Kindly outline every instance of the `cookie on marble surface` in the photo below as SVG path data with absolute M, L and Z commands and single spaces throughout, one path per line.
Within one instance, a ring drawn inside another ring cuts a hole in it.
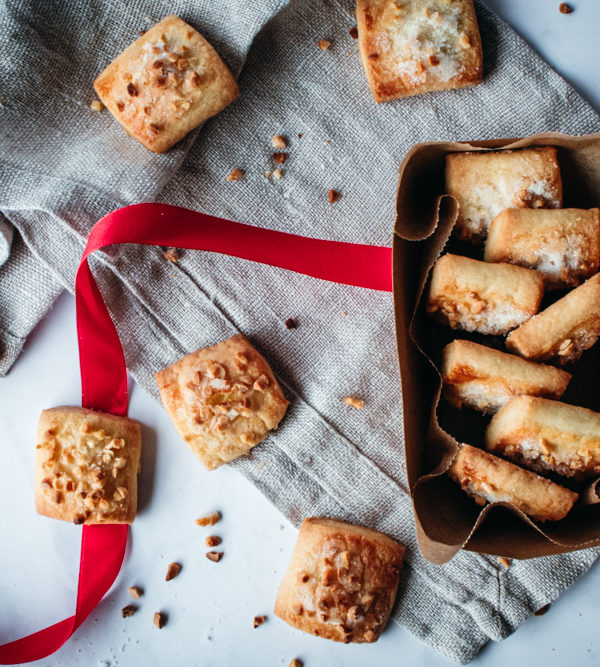
M 94 87 L 101 100 L 129 134 L 151 151 L 163 153 L 203 122 L 221 111 L 239 96 L 238 86 L 230 71 L 210 44 L 193 28 L 174 14 L 160 21 L 119 55 L 95 80 Z
M 491 221 L 503 210 L 509 208 L 560 208 L 562 204 L 562 183 L 556 148 L 547 146 L 513 150 L 450 153 L 446 157 L 446 193 L 456 198 L 459 204 L 459 213 L 453 233 L 459 238 L 481 242 L 486 238 Z
M 472 0 L 412 0 L 399 2 L 394 0 L 357 0 L 356 12 L 360 55 L 371 91 L 376 102 L 383 102 L 403 97 L 439 90 L 472 86 L 481 82 L 483 69 L 481 40 Z
M 277 615 L 292 626 L 309 633 L 339 642 L 375 642 L 386 625 L 395 600 L 405 548 L 386 535 L 374 530 L 340 520 L 316 517 L 305 519 L 301 526 L 292 558 L 279 589 L 274 610 Z
M 212 346 L 200 349 L 184 357 L 155 375 L 162 402 L 178 432 L 208 470 L 212 470 L 247 453 L 268 435 L 269 431 L 276 428 L 283 417 L 289 403 L 286 399 L 268 363 L 242 333 Z
M 138 423 L 127 418 L 76 407 L 58 407 L 43 411 L 39 420 L 35 464 L 35 502 L 38 513 L 49 517 L 73 522 L 77 524 L 130 523 L 134 520 L 137 507 L 137 483 L 141 446 L 141 430 Z

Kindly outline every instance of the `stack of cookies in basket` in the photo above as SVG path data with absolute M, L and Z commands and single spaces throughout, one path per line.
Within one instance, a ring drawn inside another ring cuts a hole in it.
M 443 349 L 440 369 L 446 401 L 456 408 L 466 407 L 493 416 L 487 427 L 483 443 L 462 444 L 447 473 L 478 503 L 507 502 L 538 521 L 563 519 L 579 497 L 569 486 L 600 473 L 600 413 L 561 401 L 583 352 L 594 345 L 600 335 L 600 209 L 562 208 L 562 181 L 556 148 L 544 146 L 525 149 L 453 153 L 446 156 L 446 193 L 457 200 L 459 209 L 452 240 L 470 256 L 448 253 L 441 256 L 433 267 L 426 300 L 426 312 L 440 323 L 460 332 L 476 332 L 477 340 L 456 339 Z M 542 300 L 552 303 L 541 309 Z

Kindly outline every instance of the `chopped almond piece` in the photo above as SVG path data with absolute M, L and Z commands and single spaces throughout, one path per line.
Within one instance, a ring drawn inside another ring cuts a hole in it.
M 91 102 L 90 107 L 92 110 L 98 112 L 103 110 L 104 109 L 104 105 L 99 100 L 95 100 Z
M 332 204 L 339 200 L 340 197 L 340 193 L 332 189 L 328 189 L 328 195 L 329 203 Z
M 173 561 L 168 567 L 167 573 L 165 578 L 166 582 L 171 580 L 178 576 L 182 568 L 180 564 Z
M 286 160 L 287 156 L 287 154 L 282 152 L 275 152 L 272 157 L 276 163 L 281 164 Z
M 245 176 L 245 172 L 235 167 L 227 177 L 227 181 L 231 182 L 233 181 L 237 181 L 241 180 Z
M 122 617 L 125 618 L 129 617 L 133 615 L 137 612 L 138 608 L 134 605 L 128 605 L 121 609 L 121 611 Z
M 572 6 L 566 3 L 560 3 L 559 7 L 559 11 L 563 14 L 569 14 L 573 12 L 574 10 Z
M 255 616 L 254 619 L 253 626 L 255 629 L 261 625 L 266 621 L 267 617 L 265 615 L 261 616 Z
M 272 140 L 272 146 L 277 149 L 282 149 L 286 148 L 287 145 L 285 139 L 280 135 L 275 135 Z
M 220 521 L 222 517 L 221 512 L 212 512 L 204 515 L 196 519 L 195 522 L 197 525 L 204 526 L 210 526 L 214 525 Z
M 128 588 L 128 592 L 131 597 L 135 599 L 140 599 L 143 594 L 143 590 L 139 587 L 135 586 L 132 586 Z
M 296 658 L 295 658 L 291 660 L 288 666 L 289 667 L 303 667 L 303 663 L 300 659 Z
M 210 560 L 214 562 L 219 562 L 223 556 L 223 552 L 210 551 L 206 553 L 206 557 Z
M 164 253 L 164 257 L 169 261 L 175 263 L 177 263 L 179 259 L 179 255 L 177 250 L 174 248 L 168 248 Z
M 298 321 L 292 318 L 287 318 L 284 324 L 286 328 L 289 329 L 294 329 L 298 327 Z
M 207 546 L 211 548 L 217 546 L 221 544 L 222 540 L 220 537 L 213 535 L 209 536 L 205 539 L 205 541 Z
M 360 399 L 350 396 L 348 396 L 344 398 L 344 402 L 348 405 L 354 408 L 359 410 L 363 409 L 364 405 L 364 401 Z
M 158 629 L 162 629 L 165 626 L 166 622 L 166 615 L 160 612 L 155 612 L 153 618 L 153 623 Z
M 331 41 L 323 39 L 318 41 L 318 47 L 324 51 L 328 49 L 331 45 Z
M 353 26 L 349 31 L 350 36 L 354 39 L 358 39 L 358 30 L 356 26 Z
M 282 177 L 282 173 L 281 169 L 275 169 L 272 174 L 273 176 L 276 180 L 280 180 Z

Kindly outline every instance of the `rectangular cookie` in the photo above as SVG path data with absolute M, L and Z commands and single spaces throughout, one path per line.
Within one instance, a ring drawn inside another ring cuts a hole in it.
M 589 210 L 570 208 L 566 209 L 504 209 L 492 220 L 486 242 L 484 260 L 490 262 L 506 262 L 536 270 L 544 276 L 547 287 L 556 289 L 576 286 L 598 272 L 600 257 L 600 209 L 594 208 Z
M 76 407 L 58 407 L 43 411 L 39 420 L 35 461 L 35 503 L 38 514 L 79 524 L 131 523 L 135 517 L 137 506 L 137 477 L 139 470 L 141 443 L 141 430 L 138 423 L 127 418 Z
M 520 326 L 507 337 L 506 342 L 507 349 L 523 357 L 537 361 L 553 360 L 561 364 L 573 362 L 578 359 L 585 350 L 593 346 L 600 335 L 600 274 L 597 274 Z
M 578 498 L 578 494 L 534 473 L 480 449 L 463 443 L 448 471 L 448 475 L 469 495 L 480 505 L 488 503 L 507 502 L 537 521 L 558 521 L 566 516 Z
M 486 431 L 485 444 L 488 450 L 506 457 L 539 472 L 552 471 L 567 477 L 583 477 L 600 473 L 600 414 L 585 408 L 538 397 L 523 396 L 510 401 L 493 417 Z
M 276 429 L 289 405 L 268 363 L 242 333 L 217 344 L 189 354 L 155 375 L 162 402 L 178 432 L 207 469 L 212 470 L 227 462 L 246 454 L 266 437 L 271 429 Z
M 457 88 L 476 85 L 481 82 L 483 69 L 481 40 L 472 0 L 456 0 L 449 2 L 442 0 L 411 0 L 400 2 L 392 0 L 357 0 L 356 13 L 360 56 L 372 94 L 377 103 L 437 90 Z
M 556 148 L 548 146 L 514 150 L 451 153 L 446 156 L 446 193 L 457 199 L 460 211 L 453 232 L 458 238 L 481 242 L 486 238 L 491 221 L 503 210 L 509 208 L 560 208 L 562 204 L 562 184 Z
M 396 597 L 405 548 L 383 533 L 358 525 L 335 519 L 314 517 L 305 519 L 301 525 L 293 555 L 279 589 L 274 609 L 275 614 L 292 626 L 308 633 L 339 642 L 375 643 L 386 625 Z
M 542 276 L 531 270 L 508 264 L 492 264 L 453 254 L 445 254 L 437 261 L 433 268 L 426 306 L 427 312 L 442 323 L 456 329 L 499 335 L 507 333 L 536 314 L 545 288 Z
M 99 97 L 127 133 L 151 151 L 163 153 L 203 122 L 221 111 L 239 96 L 238 86 L 230 71 L 210 44 L 193 28 L 175 15 L 171 15 L 159 22 L 121 53 L 95 80 L 94 87 Z
M 566 389 L 571 378 L 571 374 L 551 366 L 537 364 L 509 354 L 466 340 L 456 340 L 444 347 L 441 371 L 445 396 L 449 403 L 460 409 L 463 405 L 485 413 L 494 413 L 507 403 L 511 398 L 522 395 L 540 396 L 559 399 Z

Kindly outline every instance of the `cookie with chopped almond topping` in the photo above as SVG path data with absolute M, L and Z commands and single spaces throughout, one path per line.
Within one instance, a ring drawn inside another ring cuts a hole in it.
M 184 357 L 155 375 L 162 402 L 178 432 L 208 470 L 212 470 L 227 462 L 246 454 L 266 437 L 270 430 L 276 428 L 283 417 L 289 403 L 286 399 L 268 363 L 242 333 L 212 346 L 200 349 Z
M 301 526 L 293 555 L 278 592 L 274 612 L 291 626 L 320 637 L 346 643 L 370 643 L 376 641 L 385 627 L 395 600 L 405 548 L 386 535 L 375 530 L 336 519 L 315 517 L 305 519 Z
M 141 446 L 141 429 L 138 423 L 127 418 L 76 407 L 57 407 L 43 411 L 39 419 L 35 463 L 35 502 L 38 513 L 49 517 L 73 522 L 77 524 L 130 523 L 134 520 L 137 507 L 137 483 Z
M 153 152 L 163 153 L 204 121 L 217 114 L 237 98 L 239 91 L 236 81 L 213 47 L 193 28 L 175 15 L 171 15 L 159 22 L 118 56 L 95 80 L 94 87 L 102 102 L 122 125 L 127 133 Z

